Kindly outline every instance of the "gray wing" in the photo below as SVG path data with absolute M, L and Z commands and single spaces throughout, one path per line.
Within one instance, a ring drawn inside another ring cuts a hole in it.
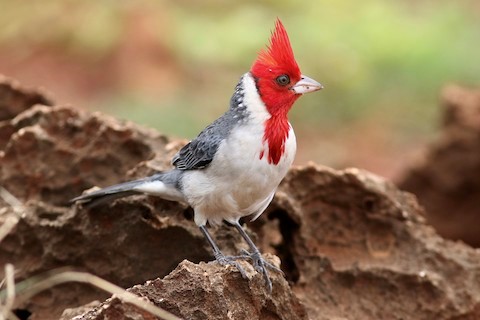
M 228 137 L 236 121 L 231 111 L 226 113 L 204 129 L 197 137 L 182 148 L 172 159 L 172 163 L 178 170 L 190 170 L 206 168 L 212 161 L 218 149 L 221 142 Z

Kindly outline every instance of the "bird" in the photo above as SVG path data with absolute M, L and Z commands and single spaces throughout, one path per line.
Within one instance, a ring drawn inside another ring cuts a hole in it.
M 160 197 L 164 199 L 186 203 L 192 207 L 194 214 L 194 221 L 212 248 L 214 257 L 220 265 L 234 265 L 245 279 L 246 273 L 237 261 L 241 259 L 251 260 L 254 269 L 262 275 L 269 292 L 272 292 L 272 283 L 267 268 L 282 273 L 281 269 L 267 262 L 240 223 L 241 218 L 250 217 L 252 221 L 258 218 L 271 202 L 280 183 L 293 163 L 296 151 L 296 138 L 292 127 L 288 119 L 288 113 L 297 99 L 304 94 L 319 90 L 324 87 L 318 82 L 302 74 L 295 58 L 287 32 L 281 20 L 277 18 L 268 45 L 259 52 L 249 71 L 242 75 L 231 98 L 228 110 L 204 129 L 173 156 L 171 170 L 159 172 L 151 176 L 118 184 L 78 196 L 70 201 L 90 207 L 119 198 L 136 194 L 146 194 Z M 250 249 L 244 250 L 237 256 L 225 256 L 206 227 L 225 223 L 236 228 Z

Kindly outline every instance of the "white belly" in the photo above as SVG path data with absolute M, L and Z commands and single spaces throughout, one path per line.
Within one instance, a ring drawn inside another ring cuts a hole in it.
M 230 135 L 220 146 L 212 162 L 206 169 L 189 171 L 184 176 L 183 192 L 190 205 L 195 209 L 195 222 L 199 225 L 203 225 L 208 221 L 213 224 L 217 224 L 224 220 L 231 222 L 237 222 L 242 216 L 253 215 L 260 215 L 270 202 L 277 187 L 286 174 L 292 163 L 296 152 L 296 141 L 293 129 L 291 127 L 285 145 L 285 152 L 277 165 L 269 164 L 266 155 L 260 159 L 260 154 L 263 150 L 268 149 L 263 141 L 263 124 L 254 123 L 234 130 Z

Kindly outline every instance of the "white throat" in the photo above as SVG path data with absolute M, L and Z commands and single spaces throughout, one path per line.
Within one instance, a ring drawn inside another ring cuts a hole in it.
M 251 73 L 249 72 L 244 74 L 242 78 L 242 82 L 244 93 L 244 102 L 250 115 L 250 119 L 254 121 L 261 121 L 262 123 L 270 118 L 271 116 L 261 98 L 259 93 L 254 79 Z

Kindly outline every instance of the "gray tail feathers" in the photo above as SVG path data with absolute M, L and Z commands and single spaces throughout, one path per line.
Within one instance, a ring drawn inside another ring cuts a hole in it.
M 70 200 L 70 203 L 74 203 L 76 202 L 84 204 L 88 208 L 96 206 L 102 203 L 112 201 L 116 199 L 140 193 L 133 190 L 133 188 L 139 184 L 142 180 L 135 180 L 111 186 L 86 194 L 76 197 Z
M 159 173 L 152 176 L 111 186 L 79 196 L 70 200 L 70 203 L 83 203 L 88 209 L 102 203 L 112 201 L 116 199 L 136 194 L 153 194 L 165 198 L 175 200 L 182 200 L 181 190 L 179 190 L 180 182 L 181 172 L 177 170 L 174 170 L 163 173 Z

